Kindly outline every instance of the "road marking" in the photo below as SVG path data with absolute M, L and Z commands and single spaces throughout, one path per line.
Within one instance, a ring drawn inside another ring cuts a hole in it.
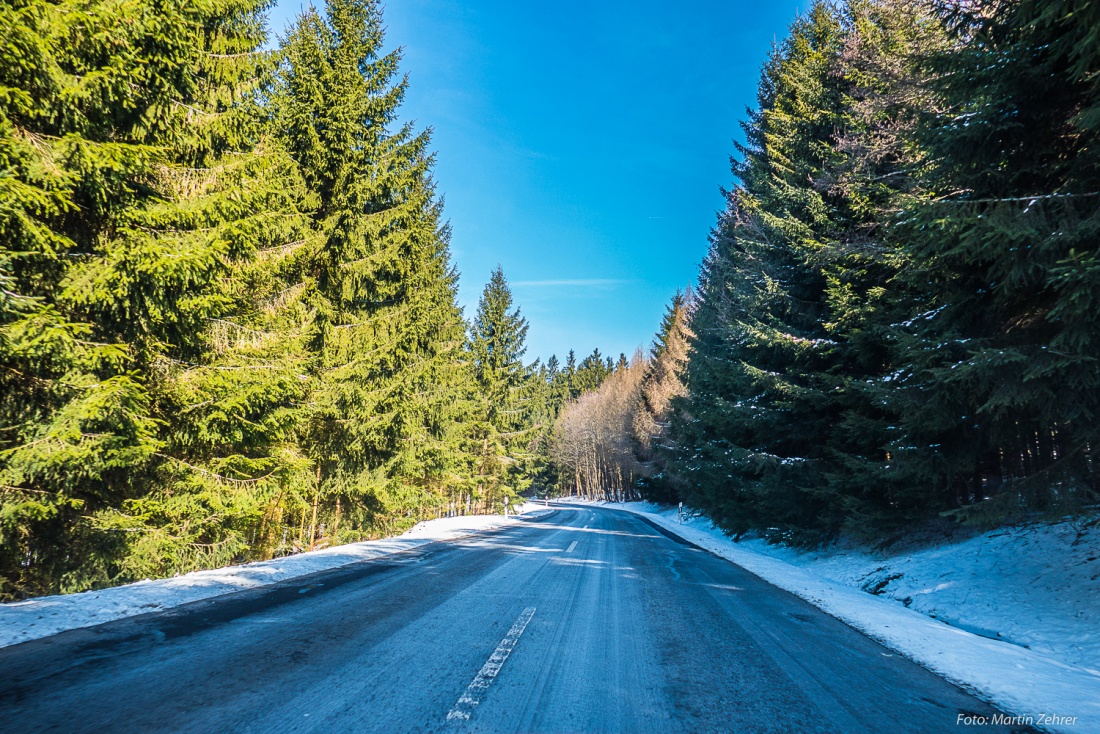
M 586 525 L 581 529 L 588 529 L 589 527 L 590 526 Z
M 474 707 L 478 705 L 514 648 L 525 629 L 536 611 L 536 607 L 528 607 L 518 617 L 507 634 L 497 647 L 448 714 L 446 720 L 469 720 Z
M 570 545 L 565 552 L 568 553 L 572 552 L 574 550 L 578 543 L 578 541 L 573 541 Z

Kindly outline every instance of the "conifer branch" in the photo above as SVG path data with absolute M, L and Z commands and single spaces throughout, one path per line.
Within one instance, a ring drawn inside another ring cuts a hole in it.
M 988 198 L 970 200 L 960 199 L 937 199 L 930 203 L 941 204 L 955 204 L 960 205 L 975 204 L 998 203 L 1033 203 L 1039 201 L 1056 199 L 1087 198 L 1100 196 L 1100 192 L 1075 193 L 1037 195 L 1020 197 Z
M 278 472 L 274 470 L 262 476 L 245 479 L 239 479 L 225 476 L 189 463 L 183 460 L 161 452 L 156 452 L 155 455 L 191 470 L 197 473 L 234 486 L 246 486 L 258 483 L 270 478 Z

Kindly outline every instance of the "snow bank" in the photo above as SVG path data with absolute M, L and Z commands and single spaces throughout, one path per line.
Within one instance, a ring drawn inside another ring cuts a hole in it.
M 672 532 L 813 603 L 817 607 L 1008 712 L 1034 718 L 1039 729 L 1069 732 L 1100 732 L 1100 532 L 1070 524 L 1003 529 L 955 543 L 945 542 L 886 555 L 853 548 L 806 553 L 756 540 L 735 542 L 704 517 L 692 517 L 682 525 L 677 522 L 678 511 L 645 503 L 614 503 L 605 505 L 642 515 Z M 1040 715 L 1077 718 L 1040 724 Z
M 191 602 L 272 583 L 412 549 L 435 541 L 453 539 L 467 534 L 491 529 L 516 522 L 517 516 L 483 515 L 445 518 L 419 523 L 402 535 L 394 538 L 348 544 L 271 560 L 190 573 L 168 579 L 148 580 L 102 590 L 38 598 L 0 605 L 0 647 L 49 636 L 67 630 L 100 624 L 125 617 L 167 609 Z M 527 518 L 548 512 L 540 506 L 529 503 L 520 509 Z

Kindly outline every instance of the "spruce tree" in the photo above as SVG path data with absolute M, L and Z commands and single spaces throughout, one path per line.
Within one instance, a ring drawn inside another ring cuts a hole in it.
M 470 328 L 469 348 L 471 364 L 478 384 L 487 404 L 487 418 L 500 434 L 514 434 L 525 429 L 529 423 L 530 407 L 524 405 L 530 402 L 524 393 L 528 392 L 534 366 L 524 364 L 523 357 L 526 352 L 525 342 L 528 325 L 519 308 L 513 308 L 513 298 L 502 269 L 498 266 L 493 272 L 480 298 L 477 312 Z
M 676 481 L 690 501 L 713 510 L 735 531 L 766 530 L 774 538 L 814 544 L 845 530 L 875 535 L 934 513 L 937 503 L 894 464 L 902 407 L 894 386 L 906 367 L 896 326 L 920 311 L 928 292 L 911 279 L 913 256 L 897 212 L 921 199 L 927 154 L 913 135 L 920 110 L 929 102 L 916 59 L 947 46 L 938 19 L 902 0 L 849 3 L 843 10 L 820 2 L 798 22 L 763 70 L 759 108 L 745 125 L 747 143 L 733 171 L 740 181 L 716 230 L 701 279 L 700 302 L 692 317 L 693 351 L 686 377 L 689 395 L 674 402 L 671 439 L 666 450 Z
M 584 358 L 576 368 L 571 381 L 573 396 L 575 398 L 586 393 L 595 391 L 611 373 L 614 369 L 614 363 L 600 353 L 599 349 L 595 348 L 591 354 Z M 570 356 L 572 364 L 573 354 L 571 349 Z
M 733 169 L 740 185 L 729 194 L 729 207 L 716 228 L 700 284 L 700 303 L 690 325 L 697 338 L 685 378 L 690 396 L 676 422 L 672 462 L 685 487 L 685 499 L 710 511 L 737 533 L 760 526 L 778 528 L 783 537 L 810 542 L 838 524 L 837 508 L 821 492 L 825 484 L 824 447 L 834 418 L 827 401 L 832 384 L 825 369 L 836 346 L 824 326 L 825 278 L 816 260 L 833 235 L 834 202 L 814 183 L 835 160 L 834 142 L 843 107 L 843 80 L 833 73 L 844 36 L 842 20 L 833 6 L 819 1 L 792 26 L 790 34 L 765 65 L 759 90 L 759 108 L 744 126 L 747 141 Z
M 202 361 L 210 324 L 239 308 L 221 289 L 233 262 L 280 236 L 264 217 L 284 208 L 294 187 L 281 184 L 278 152 L 259 146 L 251 100 L 269 61 L 258 49 L 264 40 L 262 2 L 250 0 L 194 5 L 138 3 L 121 18 L 115 4 L 25 1 L 0 8 L 7 33 L 0 47 L 0 155 L 4 171 L 0 208 L 5 288 L 2 331 L 3 452 L 0 461 L 4 492 L 0 539 L 5 595 L 75 590 L 156 570 L 184 569 L 233 558 L 242 547 L 236 540 L 210 554 L 225 534 L 205 531 L 225 507 L 176 497 L 170 514 L 205 529 L 186 535 L 164 526 L 165 486 L 184 487 L 211 473 L 203 455 L 195 465 L 185 459 L 178 437 L 189 416 L 179 414 L 179 372 Z M 247 497 L 238 502 L 234 486 L 220 487 L 220 496 L 250 517 L 255 503 Z M 244 462 L 228 470 L 237 479 L 267 469 Z
M 907 210 L 910 237 L 917 264 L 911 276 L 932 293 L 921 314 L 904 325 L 904 358 L 911 366 L 895 389 L 903 408 L 902 433 L 895 445 L 894 464 L 919 485 L 931 487 L 941 509 L 964 508 L 993 499 L 981 512 L 999 520 L 1007 513 L 1093 499 L 1098 487 L 1094 467 L 1100 394 L 1095 366 L 1100 350 L 1097 328 L 1097 234 L 1100 230 L 1098 144 L 1100 125 L 1100 53 L 1096 45 L 1097 7 L 1089 2 L 1020 0 L 1008 3 L 978 2 L 943 9 L 955 44 L 926 60 L 932 102 L 917 131 L 932 163 L 927 178 L 937 195 Z
M 456 303 L 456 276 L 449 261 L 448 236 L 430 176 L 429 135 L 394 122 L 407 85 L 398 75 L 399 51 L 384 54 L 381 9 L 374 0 L 331 0 L 324 15 L 312 9 L 301 18 L 287 42 L 278 123 L 288 147 L 318 203 L 317 226 L 320 231 L 305 262 L 311 316 L 312 390 L 302 440 L 313 471 L 306 543 L 315 543 L 323 523 L 345 540 L 405 527 L 417 517 L 441 513 L 463 491 L 469 491 L 475 458 L 467 425 L 473 392 L 462 354 L 465 326 Z
M 534 458 L 531 451 L 539 411 L 538 364 L 528 365 L 523 362 L 528 325 L 519 308 L 513 308 L 513 298 L 502 269 L 498 265 L 483 291 L 475 317 L 470 328 L 469 359 L 479 391 L 485 426 L 483 439 L 481 480 L 479 490 L 487 504 L 493 505 L 500 499 L 510 499 L 525 488 Z
M 541 413 L 543 417 L 540 421 L 544 428 L 548 427 L 556 417 L 565 403 L 570 399 L 570 390 L 567 373 L 561 366 L 556 354 L 551 356 L 542 367 L 540 374 L 545 385 L 541 402 Z
M 264 39 L 263 3 L 229 9 L 227 29 L 208 34 L 208 60 L 194 72 L 196 91 L 172 196 L 172 206 L 146 222 L 149 231 L 163 230 L 170 258 L 183 246 L 205 245 L 211 273 L 202 295 L 212 304 L 208 310 L 196 308 L 195 297 L 175 305 L 181 316 L 196 319 L 194 336 L 171 344 L 150 368 L 159 386 L 155 408 L 162 425 L 161 467 L 151 492 L 99 517 L 101 525 L 126 531 L 131 541 L 120 566 L 120 580 L 171 574 L 269 556 L 282 512 L 306 477 L 306 464 L 294 441 L 306 389 L 306 307 L 299 299 L 298 264 L 312 231 L 310 198 L 294 162 L 270 132 L 270 112 L 264 105 L 272 83 L 275 55 L 258 50 Z
M 579 391 L 576 386 L 576 379 L 577 367 L 575 353 L 574 349 L 570 349 L 567 355 L 565 367 L 561 372 L 561 381 L 568 391 L 568 399 L 576 399 L 579 395 Z
M 834 146 L 839 155 L 820 181 L 839 205 L 835 243 L 821 261 L 826 281 L 826 329 L 836 345 L 828 371 L 836 383 L 829 394 L 838 418 L 826 444 L 832 458 L 828 473 L 828 494 L 843 507 L 845 531 L 875 538 L 934 516 L 940 507 L 925 483 L 899 470 L 897 462 L 901 404 L 896 389 L 907 368 L 898 327 L 926 309 L 928 285 L 910 277 L 916 270 L 903 212 L 928 195 L 927 152 L 914 135 L 918 119 L 934 103 L 925 89 L 921 58 L 943 51 L 949 43 L 940 18 L 929 7 L 902 0 L 861 1 L 848 3 L 846 36 L 836 73 L 846 79 L 843 126 Z
M 550 460 L 554 423 L 569 399 L 569 387 L 557 356 L 552 354 L 544 364 L 539 364 L 538 374 L 535 378 L 536 388 L 533 393 L 535 431 L 530 446 L 531 452 L 534 457 L 529 474 L 531 479 L 530 490 L 537 495 L 547 495 L 558 485 L 557 466 Z

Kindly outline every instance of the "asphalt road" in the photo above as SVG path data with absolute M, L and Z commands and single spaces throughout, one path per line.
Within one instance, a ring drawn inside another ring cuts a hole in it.
M 502 529 L 181 607 L 0 649 L 0 730 L 7 732 L 490 732 L 960 732 L 958 713 L 995 714 L 988 706 L 788 593 L 701 549 L 663 534 L 636 516 L 603 508 L 560 507 L 556 513 Z M 982 734 L 1011 729 L 986 726 Z

